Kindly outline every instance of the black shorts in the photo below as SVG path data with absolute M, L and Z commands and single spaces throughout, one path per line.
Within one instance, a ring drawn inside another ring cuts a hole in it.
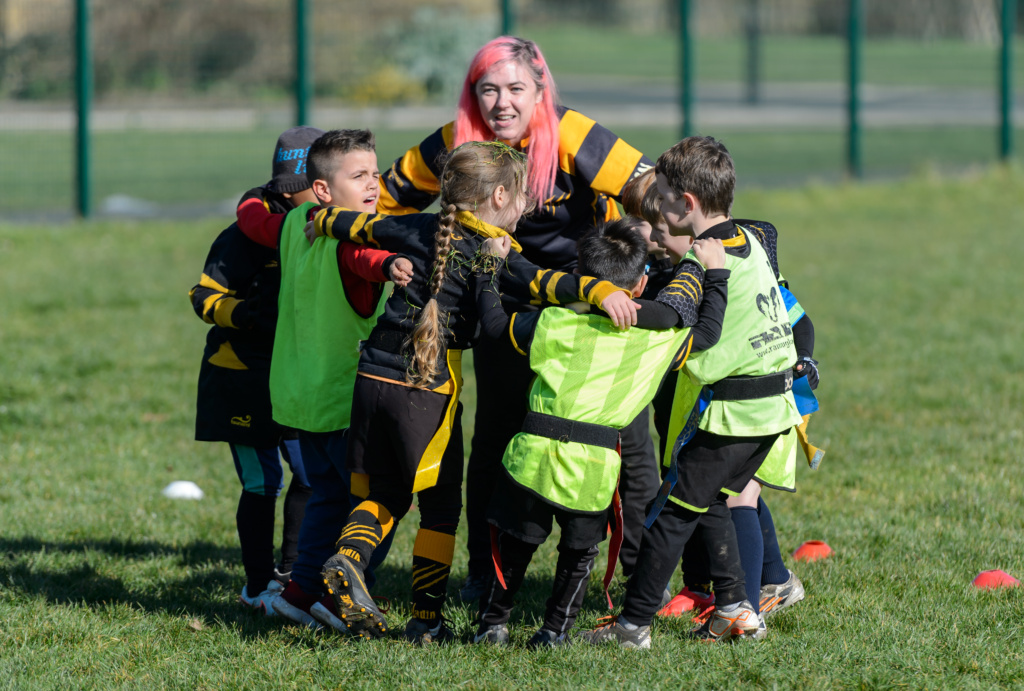
M 690 441 L 682 448 L 677 457 L 678 479 L 671 495 L 691 508 L 701 511 L 708 508 L 720 492 L 724 491 L 728 494 L 739 494 L 753 477 L 769 453 L 779 434 L 756 437 L 735 437 L 718 435 L 699 429 Z
M 243 370 L 234 370 L 210 364 L 205 358 L 201 365 L 198 386 L 195 438 L 200 441 L 220 441 L 258 448 L 278 446 L 285 429 L 272 420 L 269 386 L 269 368 L 254 368 Z
M 346 461 L 351 472 L 386 477 L 398 488 L 412 488 L 417 469 L 429 443 L 443 423 L 450 396 L 358 375 L 354 387 L 348 451 Z M 455 412 L 449 441 L 442 457 L 437 484 L 461 484 L 463 469 L 463 443 L 461 423 L 462 406 L 460 402 Z
M 497 481 L 487 515 L 488 521 L 503 531 L 524 542 L 532 544 L 543 544 L 552 531 L 553 521 L 557 521 L 561 529 L 560 543 L 573 550 L 589 549 L 605 539 L 609 520 L 608 514 L 583 514 L 567 510 L 545 501 L 517 484 L 504 472 Z

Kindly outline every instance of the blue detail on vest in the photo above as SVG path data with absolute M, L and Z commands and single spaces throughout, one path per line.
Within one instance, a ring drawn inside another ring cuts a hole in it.
M 798 302 L 796 298 L 789 289 L 779 284 L 779 289 L 783 297 L 785 308 L 787 312 Z M 802 314 L 790 325 L 793 326 L 800 321 L 804 314 Z
M 806 376 L 794 379 L 792 389 L 793 394 L 795 399 L 799 414 L 803 416 L 819 411 L 819 404 L 814 393 L 811 389 Z
M 668 498 L 678 479 L 677 457 L 681 450 L 694 436 L 698 428 L 699 420 L 711 401 L 713 393 L 708 387 L 704 387 L 688 417 L 683 429 L 680 433 L 674 445 L 671 464 L 656 498 L 653 503 L 644 524 L 645 528 L 649 529 L 667 502 Z

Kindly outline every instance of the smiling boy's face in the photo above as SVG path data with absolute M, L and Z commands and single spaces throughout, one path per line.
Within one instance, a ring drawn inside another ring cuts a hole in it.
M 326 181 L 326 186 L 314 185 L 321 202 L 326 205 L 340 206 L 354 211 L 375 212 L 377 201 L 380 195 L 379 175 L 375 151 L 353 150 L 339 156 L 338 167 L 330 180 Z

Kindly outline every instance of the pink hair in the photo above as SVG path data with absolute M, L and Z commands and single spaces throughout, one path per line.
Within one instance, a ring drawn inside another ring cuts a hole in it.
M 531 193 L 539 206 L 551 195 L 558 164 L 559 132 L 559 118 L 556 110 L 557 90 L 545 60 L 538 46 L 532 41 L 510 36 L 501 36 L 490 41 L 477 52 L 470 64 L 459 101 L 455 125 L 453 148 L 470 141 L 488 141 L 494 139 L 494 134 L 484 120 L 480 112 L 475 89 L 476 84 L 495 64 L 510 60 L 518 61 L 532 76 L 536 86 L 542 93 L 542 101 L 537 104 L 528 127 L 528 182 Z

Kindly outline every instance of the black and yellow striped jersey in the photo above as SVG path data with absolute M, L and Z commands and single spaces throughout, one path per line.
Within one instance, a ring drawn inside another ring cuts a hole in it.
M 397 216 L 367 214 L 328 207 L 317 213 L 313 223 L 319 234 L 377 247 L 405 255 L 414 265 L 414 277 L 407 287 L 394 289 L 373 332 L 393 332 L 406 336 L 411 333 L 429 299 L 429 283 L 432 276 L 438 220 L 436 214 L 417 214 Z M 446 263 L 446 277 L 437 299 L 444 314 L 443 321 L 448 349 L 466 349 L 472 347 L 477 332 L 478 318 L 477 307 L 478 279 L 486 281 L 491 274 L 481 274 L 480 246 L 486 238 L 500 235 L 505 232 L 483 222 L 467 212 L 459 215 L 459 225 L 451 240 L 451 253 Z M 541 269 L 514 251 L 498 267 L 503 295 L 515 304 L 565 304 L 582 300 L 598 305 L 608 296 L 620 289 L 608 282 L 557 270 Z M 373 335 L 360 360 L 359 371 L 400 381 L 404 379 L 407 362 L 405 355 L 373 348 L 375 340 Z M 449 376 L 445 369 L 430 388 L 443 385 Z
M 612 198 L 618 198 L 624 185 L 653 166 L 651 160 L 610 131 L 579 112 L 560 106 L 558 169 L 551 195 L 517 225 L 516 238 L 522 246 L 522 255 L 539 266 L 571 271 L 577 265 L 576 245 L 579 238 L 598 223 L 620 217 Z M 406 214 L 423 210 L 437 198 L 445 155 L 452 147 L 454 139 L 454 123 L 450 123 L 437 130 L 418 145 L 410 149 L 381 175 L 381 194 L 377 209 L 384 214 Z

